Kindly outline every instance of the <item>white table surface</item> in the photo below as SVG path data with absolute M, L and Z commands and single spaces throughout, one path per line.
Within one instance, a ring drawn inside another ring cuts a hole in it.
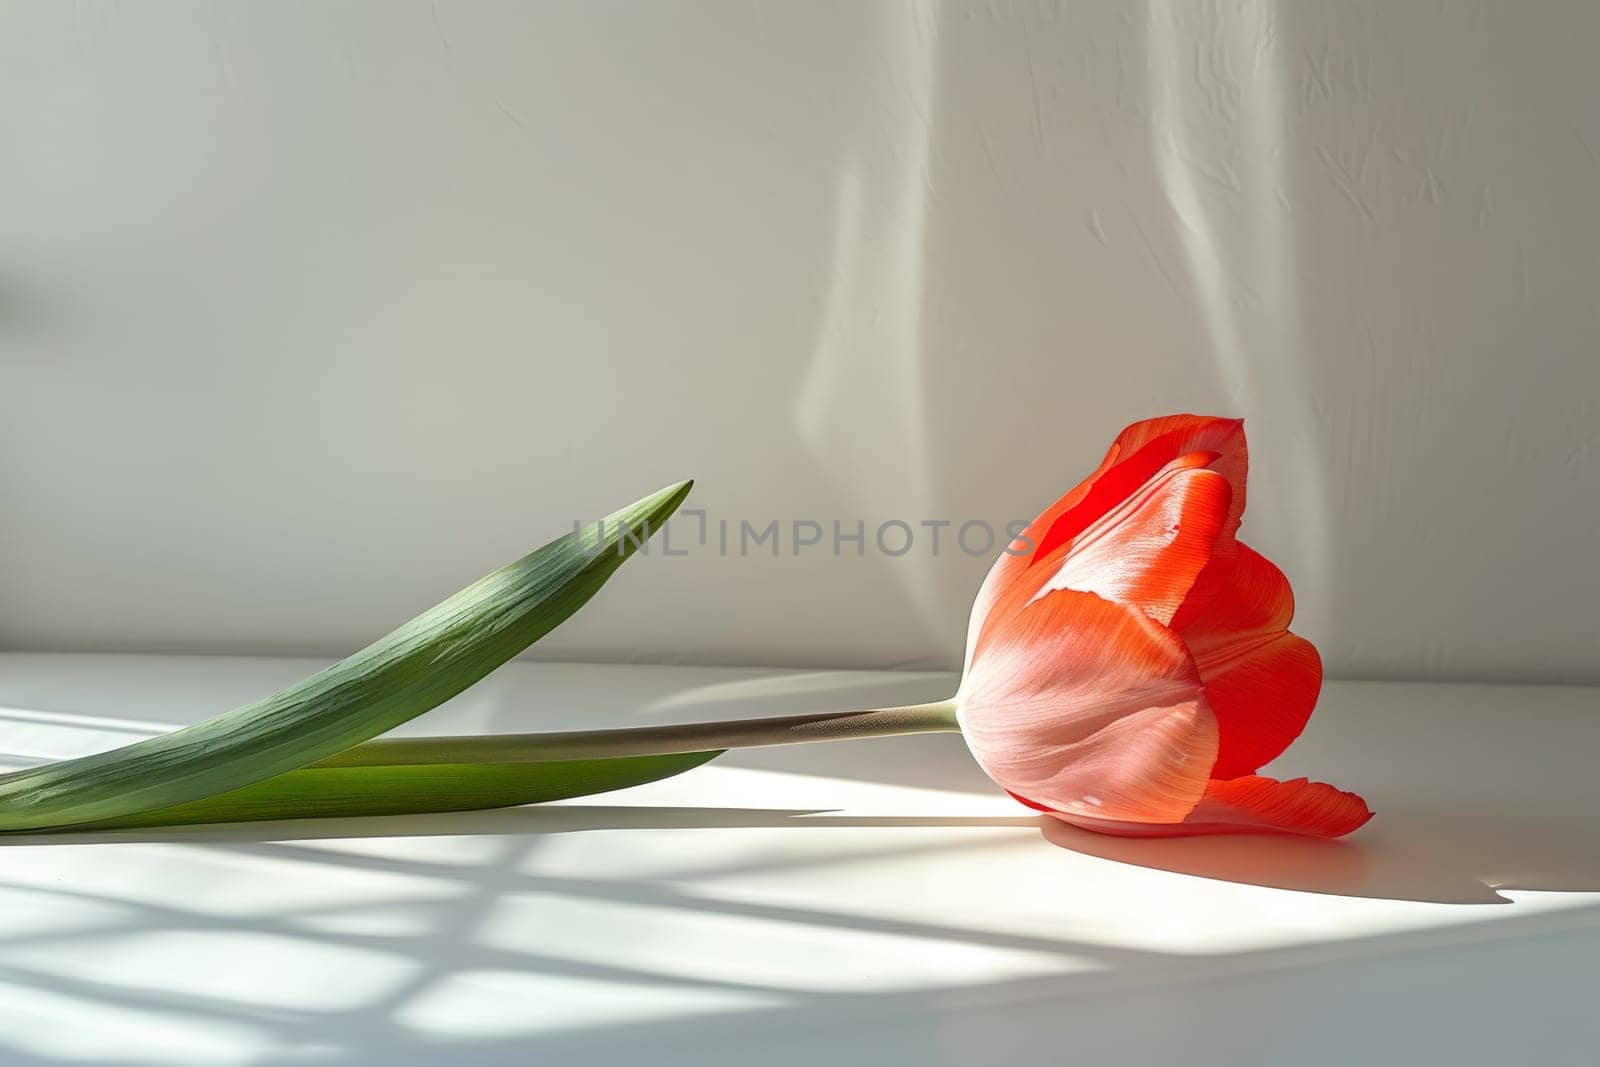
M 1600 1058 L 1600 785 L 1600 689 L 1331 683 L 1305 737 L 1273 770 L 1324 778 L 1366 794 L 1378 817 L 1341 844 L 1261 837 L 1125 842 L 1043 823 L 989 785 L 952 735 L 742 751 L 668 782 L 556 805 L 468 814 L 0 839 L 0 1063 L 70 1063 L 963 1064 L 1591 1064 Z M 512 731 L 842 708 L 945 697 L 953 679 L 931 674 L 517 664 L 407 728 L 410 733 Z M 321 666 L 308 660 L 0 655 L 0 752 L 9 767 L 108 747 L 245 702 Z

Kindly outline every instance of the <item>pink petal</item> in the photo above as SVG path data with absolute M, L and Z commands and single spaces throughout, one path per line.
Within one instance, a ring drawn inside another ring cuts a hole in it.
M 1216 753 L 1216 724 L 1201 692 L 1198 675 L 1180 639 L 1140 610 L 1076 590 L 1056 590 L 1031 603 L 998 630 L 967 676 L 957 699 L 963 734 L 981 766 L 1002 787 L 1059 811 L 1136 822 L 1170 823 L 1181 820 L 1202 797 Z

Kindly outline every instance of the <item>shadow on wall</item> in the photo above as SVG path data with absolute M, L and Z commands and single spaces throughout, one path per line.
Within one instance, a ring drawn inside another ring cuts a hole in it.
M 1596 332 L 1594 39 L 1600 7 L 1128 3 L 1121 0 L 974 0 L 913 5 L 262 5 L 208 22 L 166 5 L 117 26 L 75 18 L 75 5 L 18 4 L 3 98 L 39 102 L 18 112 L 7 188 L 37 209 L 13 213 L 0 309 L 9 380 L 0 400 L 0 492 L 8 502 L 0 567 L 0 644 L 37 649 L 345 651 L 527 546 L 527 531 L 559 531 L 618 504 L 607 485 L 649 489 L 690 472 L 701 479 L 693 505 L 730 520 L 1025 520 L 1083 475 L 1123 423 L 1166 410 L 1215 410 L 1248 418 L 1256 459 L 1244 536 L 1283 566 L 1302 595 L 1301 626 L 1338 675 L 1600 680 L 1590 603 L 1600 600 Z M 630 565 L 630 594 L 603 598 L 539 646 L 538 656 L 871 667 L 957 663 L 964 617 L 989 557 L 844 551 Z M 281 411 L 305 410 L 307 432 L 284 434 Z
M 1594 215 L 1582 209 L 1600 138 L 1572 80 L 1583 65 L 1574 13 L 1540 9 L 1456 19 L 1388 4 L 1326 10 L 1267 1 L 1221 8 L 1154 1 L 1142 5 L 994 3 L 941 11 L 933 95 L 937 108 L 927 161 L 915 331 L 920 400 L 869 388 L 833 397 L 852 422 L 879 404 L 909 404 L 917 411 L 933 500 L 992 515 L 1037 509 L 1074 482 L 1122 423 L 1167 410 L 1211 409 L 1247 418 L 1255 460 L 1243 537 L 1283 565 L 1301 594 L 1300 625 L 1337 673 L 1361 677 L 1594 682 L 1595 628 L 1577 624 L 1598 572 L 1576 563 L 1597 532 L 1594 317 Z M 1520 610 L 1549 624 L 1508 629 L 1499 620 Z M 1510 551 L 1550 565 L 1482 566 Z M 1528 69 L 1530 76 L 1497 83 L 1485 69 Z M 882 384 L 858 369 L 853 385 Z
M 1273 4 L 1250 5 L 1219 23 L 1212 11 L 1152 3 L 1136 16 L 1122 5 L 1044 3 L 895 9 L 884 28 L 884 76 L 903 89 L 839 160 L 832 247 L 813 346 L 794 388 L 793 431 L 817 471 L 852 471 L 840 488 L 858 510 L 933 517 L 966 514 L 1029 518 L 1084 475 L 1124 423 L 1180 409 L 1246 416 L 1257 454 L 1258 505 L 1247 518 L 1244 536 L 1279 561 L 1310 597 L 1299 628 L 1315 639 L 1335 628 L 1329 593 L 1339 532 L 1330 527 L 1328 479 L 1302 311 L 1297 175 L 1285 146 L 1291 78 Z M 923 647 L 948 649 L 945 657 L 903 662 L 951 667 L 959 655 L 962 620 L 989 560 L 933 561 L 919 551 L 869 575 Z M 1032 416 L 995 420 L 997 410 Z

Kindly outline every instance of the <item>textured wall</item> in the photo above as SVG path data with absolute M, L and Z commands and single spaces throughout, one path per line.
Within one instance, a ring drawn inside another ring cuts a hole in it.
M 1005 519 L 1028 516 L 1087 470 L 1125 420 L 1182 408 L 1245 415 L 1256 461 L 1245 535 L 1283 563 L 1298 587 L 1302 624 L 1338 675 L 1600 681 L 1600 215 L 1594 201 L 1600 170 L 1600 8 L 1580 3 L 1160 4 L 984 0 L 930 6 L 713 3 L 95 4 L 0 2 L 0 646 L 23 648 L 341 652 L 571 522 L 690 473 L 711 519 Z M 539 648 L 544 656 L 882 666 L 951 664 L 984 562 L 953 551 L 833 558 L 827 544 L 800 556 L 695 554 L 632 564 L 601 601 Z

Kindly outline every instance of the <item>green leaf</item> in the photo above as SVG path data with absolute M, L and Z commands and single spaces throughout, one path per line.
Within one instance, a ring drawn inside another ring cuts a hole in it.
M 454 764 L 428 763 L 387 766 L 318 767 L 292 771 L 268 780 L 200 800 L 81 825 L 73 829 L 107 829 L 316 817 L 350 817 L 475 810 L 543 802 L 612 791 L 662 779 L 698 767 L 720 753 L 713 751 L 566 761 Z
M 565 535 L 473 584 L 359 652 L 281 692 L 196 725 L 110 751 L 0 776 L 0 831 L 59 828 L 118 819 L 201 800 L 283 775 L 374 737 L 430 709 L 471 686 L 575 613 L 681 504 L 693 484 L 687 481 L 664 489 L 578 532 Z M 396 781 L 413 772 L 393 771 Z

